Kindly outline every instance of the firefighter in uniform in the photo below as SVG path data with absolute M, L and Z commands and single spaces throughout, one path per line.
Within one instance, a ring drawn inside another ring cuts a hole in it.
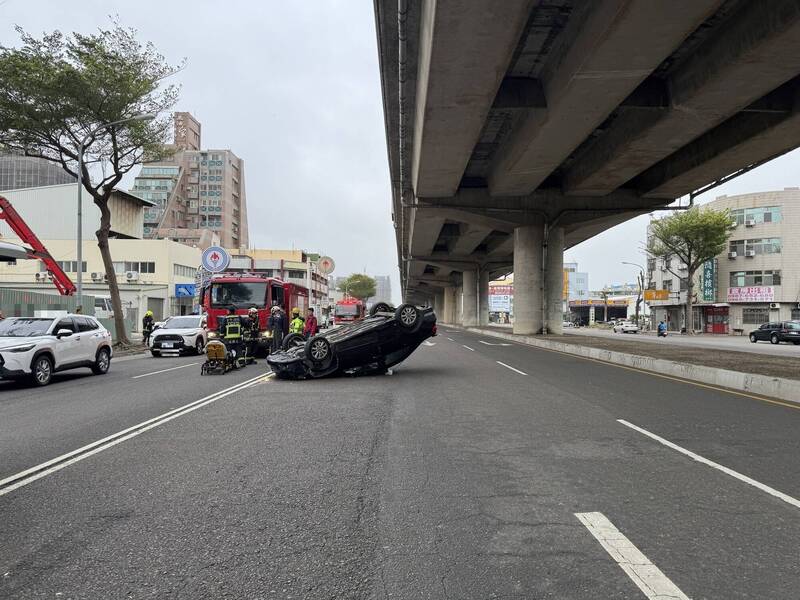
M 305 322 L 300 315 L 300 310 L 296 307 L 292 309 L 292 318 L 289 329 L 290 333 L 294 333 L 302 335 L 304 330 Z
M 243 344 L 243 335 L 244 325 L 242 317 L 236 314 L 234 308 L 230 307 L 226 316 L 218 319 L 219 323 L 218 330 L 228 351 L 231 355 L 233 364 L 237 367 L 246 365 L 246 349 Z
M 245 324 L 245 336 L 247 347 L 247 362 L 255 364 L 255 360 L 260 333 L 259 320 L 259 314 L 257 308 L 251 307 L 248 312 L 247 322 Z

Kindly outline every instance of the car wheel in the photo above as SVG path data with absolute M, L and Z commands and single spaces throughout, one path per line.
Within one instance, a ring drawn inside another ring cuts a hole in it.
M 779 338 L 777 334 L 773 333 L 770 337 L 770 340 L 771 344 L 775 345 L 779 344 L 780 341 Z
M 321 336 L 314 336 L 305 343 L 305 352 L 306 358 L 312 362 L 317 368 L 324 369 L 331 364 L 333 351 L 330 342 L 325 338 Z
M 300 334 L 295 333 L 291 333 L 284 337 L 281 346 L 283 350 L 288 350 L 291 348 L 301 346 L 305 344 L 306 342 L 305 338 Z
M 195 348 L 194 348 L 197 355 L 199 355 L 203 354 L 205 345 L 202 337 L 198 337 L 195 344 Z
M 379 302 L 371 307 L 370 312 L 370 316 L 375 316 L 378 312 L 390 313 L 394 311 L 391 305 L 385 302 Z
M 109 349 L 104 347 L 99 350 L 97 354 L 95 363 L 92 367 L 92 372 L 96 375 L 102 375 L 107 373 L 110 367 L 111 358 Z
M 159 357 L 161 353 L 155 350 L 151 350 L 151 355 L 154 357 Z
M 35 385 L 40 386 L 46 386 L 51 382 L 53 371 L 53 361 L 46 355 L 41 355 L 35 359 L 32 368 L 32 379 Z
M 756 336 L 754 333 L 750 333 L 752 334 L 749 334 L 749 338 L 750 342 L 755 343 L 758 341 Z
M 411 304 L 402 304 L 395 310 L 395 318 L 401 327 L 410 330 L 416 330 L 419 326 L 421 322 L 421 311 L 415 306 Z

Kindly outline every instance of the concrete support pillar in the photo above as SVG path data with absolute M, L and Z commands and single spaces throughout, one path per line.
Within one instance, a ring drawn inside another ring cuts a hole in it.
M 436 316 L 438 321 L 442 321 L 444 317 L 444 303 L 443 305 L 444 298 L 444 293 L 440 291 L 435 293 L 433 300 L 433 304 L 434 312 Z
M 489 322 L 489 273 L 487 269 L 481 269 L 480 274 L 480 282 L 478 306 L 478 322 L 480 326 L 487 326 Z
M 563 334 L 563 265 L 564 231 L 563 227 L 554 227 L 549 229 L 547 243 L 547 252 L 545 268 L 545 283 L 546 307 L 545 324 L 546 331 L 552 334 Z
M 463 271 L 463 303 L 462 324 L 466 327 L 472 327 L 478 325 L 478 292 L 477 271 Z
M 542 260 L 543 224 L 536 224 L 514 228 L 514 254 L 513 258 L 514 276 L 514 316 L 513 333 L 518 334 L 535 334 L 541 331 L 543 322 L 542 318 L 543 314 L 542 306 L 543 296 L 542 273 Z
M 454 324 L 455 308 L 455 287 L 449 286 L 444 288 L 443 299 L 443 323 Z
M 460 287 L 455 288 L 455 310 L 454 319 L 453 323 L 459 325 L 463 322 L 462 316 L 463 310 L 463 286 L 458 286 Z

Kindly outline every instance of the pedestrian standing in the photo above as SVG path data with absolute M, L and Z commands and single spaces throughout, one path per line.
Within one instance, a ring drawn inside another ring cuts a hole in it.
M 149 340 L 153 330 L 154 324 L 154 319 L 152 310 L 147 310 L 143 319 L 142 324 L 143 341 L 145 345 L 149 345 Z
M 318 332 L 318 322 L 314 312 L 314 308 L 308 308 L 307 315 L 303 331 L 304 336 L 308 339 L 317 334 Z

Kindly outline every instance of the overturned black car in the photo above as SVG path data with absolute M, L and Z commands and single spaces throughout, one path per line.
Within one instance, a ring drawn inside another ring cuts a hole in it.
M 436 335 L 436 316 L 431 308 L 403 304 L 395 309 L 386 303 L 377 303 L 370 311 L 370 316 L 361 321 L 341 325 L 306 340 L 301 335 L 291 334 L 284 338 L 283 350 L 268 355 L 267 362 L 278 377 L 290 379 L 317 378 L 338 374 L 358 374 L 381 373 L 404 360 L 426 339 Z

